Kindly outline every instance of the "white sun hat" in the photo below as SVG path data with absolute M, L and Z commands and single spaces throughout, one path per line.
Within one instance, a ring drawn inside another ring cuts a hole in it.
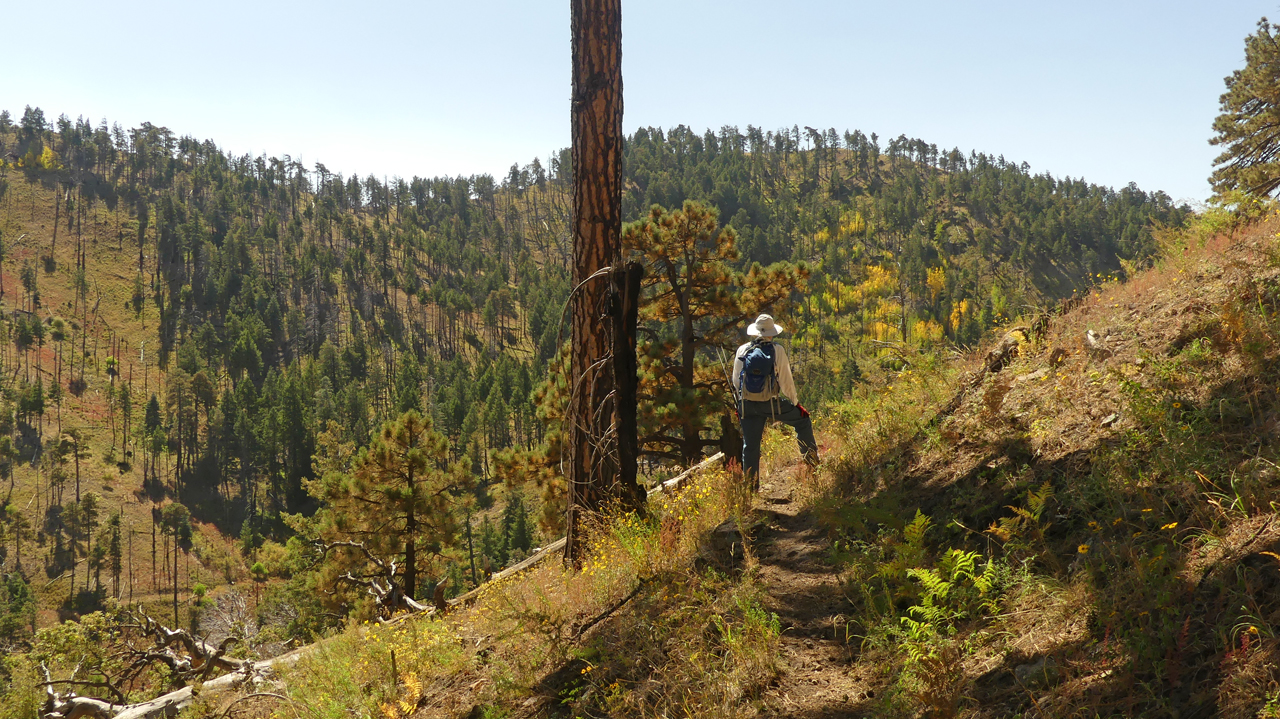
M 760 314 L 753 323 L 749 325 L 746 331 L 747 335 L 753 337 L 760 337 L 764 338 L 773 337 L 785 331 L 785 326 L 775 322 L 773 317 L 768 314 Z

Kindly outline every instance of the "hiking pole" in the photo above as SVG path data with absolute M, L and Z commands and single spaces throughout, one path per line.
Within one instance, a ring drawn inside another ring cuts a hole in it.
M 735 412 L 738 417 L 740 423 L 742 416 L 741 400 L 738 395 L 731 378 L 724 354 L 723 348 L 717 347 L 721 365 L 731 394 L 734 400 Z

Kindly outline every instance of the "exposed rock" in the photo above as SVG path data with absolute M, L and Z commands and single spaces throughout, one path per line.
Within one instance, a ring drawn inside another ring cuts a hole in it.
M 1112 425 L 1119 419 L 1119 415 L 1117 413 L 1113 413 L 1105 417 L 1101 422 L 1101 426 L 1108 427 Z
M 985 368 L 988 373 L 1001 371 L 1018 354 L 1019 346 L 1026 341 L 1026 327 L 1016 327 L 1009 330 L 1000 341 L 986 356 Z
M 700 542 L 699 551 L 699 559 L 704 562 L 708 562 L 724 568 L 731 568 L 744 558 L 744 544 L 743 537 L 737 525 L 732 519 L 728 519 L 715 528 L 709 535 Z
M 1014 670 L 1015 679 L 1025 688 L 1039 688 L 1053 685 L 1059 679 L 1059 671 L 1055 660 L 1050 656 L 1045 656 L 1035 662 L 1016 666 Z
M 1018 376 L 1015 380 L 1017 382 L 1022 382 L 1042 379 L 1047 376 L 1049 372 L 1049 368 L 1043 368 L 1034 372 Z
M 1105 359 L 1111 356 L 1112 354 L 1106 345 L 1105 335 L 1090 329 L 1085 333 L 1085 345 L 1090 355 L 1096 359 Z

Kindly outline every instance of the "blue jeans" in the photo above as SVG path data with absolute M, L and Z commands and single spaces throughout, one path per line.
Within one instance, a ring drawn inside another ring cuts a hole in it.
M 814 437 L 811 420 L 786 398 L 781 397 L 773 401 L 760 401 L 742 400 L 740 417 L 743 439 L 742 464 L 744 476 L 749 478 L 754 487 L 758 487 L 758 478 L 760 458 L 760 447 L 764 428 L 770 419 L 785 423 L 795 430 L 800 451 L 808 462 L 816 463 L 818 456 L 818 448 Z

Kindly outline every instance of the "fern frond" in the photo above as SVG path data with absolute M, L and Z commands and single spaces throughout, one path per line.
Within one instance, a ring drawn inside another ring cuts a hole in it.
M 1041 515 L 1048 502 L 1054 498 L 1054 494 L 1053 489 L 1050 483 L 1046 481 L 1040 487 L 1039 491 L 1030 491 L 1028 494 L 1028 506 L 1035 521 L 1039 521 Z
M 1038 513 L 1032 512 L 1027 509 L 1019 507 L 1009 506 L 1008 508 L 1014 512 L 1017 517 L 1026 520 L 1037 521 L 1038 517 Z
M 1019 522 L 1016 518 L 1010 518 L 1006 517 L 994 521 L 986 531 L 994 536 L 1003 543 L 1007 543 L 1011 541 L 1017 533 Z
M 903 531 L 904 541 L 908 547 L 918 551 L 922 551 L 924 547 L 925 534 L 932 524 L 928 516 L 924 514 L 921 510 L 917 509 L 917 512 L 911 523 L 906 526 Z
M 996 578 L 995 569 L 995 564 L 993 560 L 988 560 L 982 574 L 973 577 L 974 586 L 978 589 L 979 593 L 984 596 L 990 592 L 994 584 Z
M 936 570 L 913 568 L 907 570 L 907 575 L 920 582 L 924 590 L 922 602 L 932 604 L 934 599 L 945 599 L 951 588 L 951 583 L 942 577 Z
M 938 561 L 940 573 L 950 581 L 955 582 L 963 578 L 973 579 L 977 560 L 980 555 L 976 552 L 970 552 L 963 550 L 951 549 Z

